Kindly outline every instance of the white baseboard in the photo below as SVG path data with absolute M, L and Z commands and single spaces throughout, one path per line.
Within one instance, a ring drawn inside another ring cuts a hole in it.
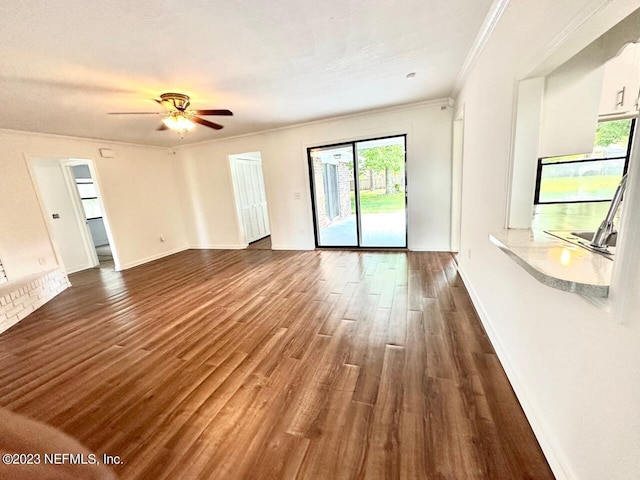
M 192 249 L 200 249 L 207 250 L 205 249 L 220 250 L 232 250 L 247 249 L 248 244 L 223 245 L 219 244 L 207 244 L 205 245 L 191 245 L 187 248 Z
M 173 254 L 189 249 L 189 246 L 183 246 L 151 256 L 125 264 L 121 265 L 119 271 L 124 270 L 138 266 Z
M 82 271 L 88 269 L 93 268 L 96 266 L 92 264 L 84 264 L 86 265 L 76 266 L 72 267 L 68 269 L 64 269 L 65 273 L 68 275 Z
M 408 249 L 409 251 L 422 252 L 437 252 L 452 253 L 452 251 L 448 248 L 441 249 L 437 248 L 416 247 L 409 247 Z
M 290 245 L 272 244 L 272 250 L 282 250 L 287 251 L 285 250 L 294 251 L 308 251 L 315 250 L 315 246 L 313 247 L 303 247 L 296 245 Z
M 458 265 L 458 270 L 480 319 L 509 380 L 545 456 L 557 480 L 571 480 L 575 478 L 570 472 L 569 464 L 561 453 L 556 442 L 552 441 L 541 415 L 536 410 L 529 401 L 530 395 L 525 387 L 526 383 L 520 380 L 512 360 L 493 326 L 488 314 L 469 279 L 460 265 Z

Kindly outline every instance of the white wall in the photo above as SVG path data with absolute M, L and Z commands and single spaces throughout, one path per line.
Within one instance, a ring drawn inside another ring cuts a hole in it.
M 433 104 L 420 104 L 328 120 L 264 133 L 181 147 L 175 150 L 183 164 L 182 189 L 183 206 L 190 244 L 195 247 L 243 248 L 238 232 L 228 160 L 229 155 L 250 151 L 261 151 L 270 222 L 273 249 L 314 249 L 314 238 L 307 154 L 306 148 L 351 140 L 356 140 L 407 133 L 407 164 L 409 220 L 409 248 L 416 250 L 450 250 L 451 120 L 451 108 L 440 109 L 447 103 L 437 102 Z
M 600 58 L 595 58 L 586 51 L 582 51 L 576 58 L 569 61 L 546 78 L 539 153 L 539 157 L 546 157 L 588 153 L 592 152 L 598 118 L 603 79 L 604 66 Z
M 9 131 L 0 131 L 0 255 L 10 281 L 52 268 L 57 262 L 46 228 L 25 158 L 93 158 L 105 205 L 122 269 L 187 248 L 187 240 L 180 209 L 180 203 L 175 178 L 179 174 L 176 158 L 166 149 L 47 135 L 40 135 Z M 115 152 L 116 158 L 99 158 L 98 149 L 102 147 L 109 147 Z M 167 241 L 160 242 L 158 236 L 163 235 Z
M 584 17 L 586 3 L 578 0 L 540 0 L 536 2 L 510 2 L 496 29 L 467 79 L 457 100 L 457 108 L 464 108 L 465 120 L 463 215 L 460 263 L 464 278 L 510 379 L 546 455 L 558 479 L 601 480 L 628 480 L 637 478 L 640 470 L 640 318 L 637 313 L 640 304 L 637 283 L 619 284 L 615 291 L 619 297 L 631 299 L 629 308 L 607 311 L 574 294 L 543 286 L 488 241 L 489 232 L 504 228 L 508 197 L 509 170 L 515 93 L 514 88 L 530 67 L 532 59 L 542 59 L 541 50 L 551 49 L 566 32 L 572 32 Z M 628 8 L 627 15 L 639 4 L 614 0 L 597 13 L 620 19 L 614 8 Z M 616 260 L 637 267 L 640 259 L 637 252 Z
M 530 228 L 532 219 L 535 190 L 535 184 L 537 173 L 538 153 L 541 122 L 541 114 L 544 94 L 545 78 L 533 78 L 519 82 L 517 92 L 517 108 L 514 140 L 513 157 L 510 190 L 509 228 Z
M 87 250 L 84 239 L 84 234 L 80 229 L 72 197 L 67 185 L 60 160 L 54 159 L 32 159 L 32 169 L 51 231 L 66 272 L 73 273 L 94 266 L 93 258 Z M 52 214 L 57 214 L 59 218 L 54 219 Z

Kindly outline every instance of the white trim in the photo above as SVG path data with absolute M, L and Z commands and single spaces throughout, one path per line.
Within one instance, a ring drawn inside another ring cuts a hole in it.
M 603 122 L 618 120 L 634 119 L 638 119 L 639 115 L 638 110 L 633 112 L 617 113 L 599 115 L 598 119 L 598 123 Z
M 248 244 L 244 229 L 243 220 L 239 199 L 239 187 L 237 183 L 237 170 L 236 155 L 232 154 L 226 155 L 227 161 L 227 170 L 229 181 L 232 187 L 234 208 L 236 214 L 234 219 L 235 221 L 236 231 L 238 238 L 242 244 Z
M 242 138 L 298 128 L 313 125 L 328 123 L 338 120 L 361 117 L 381 113 L 386 113 L 396 111 L 411 110 L 419 108 L 441 106 L 451 106 L 455 101 L 450 97 L 436 99 L 407 104 L 403 104 L 376 109 L 367 110 L 355 113 L 341 115 L 300 123 L 237 135 L 191 143 L 176 145 L 171 149 L 181 149 L 194 146 L 220 142 Z
M 189 246 L 183 246 L 177 248 L 154 255 L 122 265 L 117 271 L 126 270 L 156 260 L 178 253 L 189 249 Z
M 85 265 L 87 264 L 77 267 L 72 267 L 65 271 L 66 275 L 71 275 L 75 273 L 79 272 L 93 268 L 94 268 L 98 265 Z
M 272 245 L 272 250 L 289 251 L 312 251 L 316 249 L 316 246 L 304 247 L 293 245 L 286 245 L 278 244 L 276 245 Z
M 537 439 L 549 465 L 557 480 L 571 480 L 576 478 L 571 472 L 569 464 L 558 445 L 548 433 L 548 429 L 540 412 L 536 410 L 530 400 L 531 396 L 517 372 L 512 360 L 494 327 L 489 316 L 471 282 L 463 269 L 462 265 L 458 264 L 458 271 L 468 292 L 477 313 L 500 362 Z
M 454 117 L 452 123 L 451 164 L 451 182 L 450 203 L 451 207 L 450 243 L 450 247 L 453 252 L 459 252 L 462 232 L 462 203 L 463 181 L 464 149 L 464 105 L 458 111 Z
M 406 250 L 416 252 L 432 252 L 453 253 L 457 253 L 452 251 L 450 247 L 448 248 L 438 248 L 416 247 L 410 247 Z
M 459 93 L 468 75 L 475 65 L 482 52 L 500 19 L 509 4 L 509 0 L 494 0 L 473 42 L 465 60 L 455 80 L 450 96 L 455 98 Z
M 220 244 L 207 244 L 203 245 L 191 245 L 186 249 L 203 250 L 237 250 L 246 249 L 248 246 L 248 244 L 223 245 Z

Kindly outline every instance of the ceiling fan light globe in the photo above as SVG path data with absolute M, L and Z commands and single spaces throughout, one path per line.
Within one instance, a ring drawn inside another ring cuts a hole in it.
M 162 119 L 162 121 L 168 128 L 179 132 L 190 131 L 196 124 L 187 116 L 181 113 L 173 113 L 169 115 Z

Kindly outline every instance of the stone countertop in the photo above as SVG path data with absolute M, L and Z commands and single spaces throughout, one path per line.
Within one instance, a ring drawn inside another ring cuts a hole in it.
M 509 229 L 489 234 L 489 239 L 530 274 L 542 283 L 553 288 L 586 296 L 606 298 L 609 294 L 609 289 L 613 268 L 613 261 L 595 253 L 552 236 L 542 231 L 526 229 Z

